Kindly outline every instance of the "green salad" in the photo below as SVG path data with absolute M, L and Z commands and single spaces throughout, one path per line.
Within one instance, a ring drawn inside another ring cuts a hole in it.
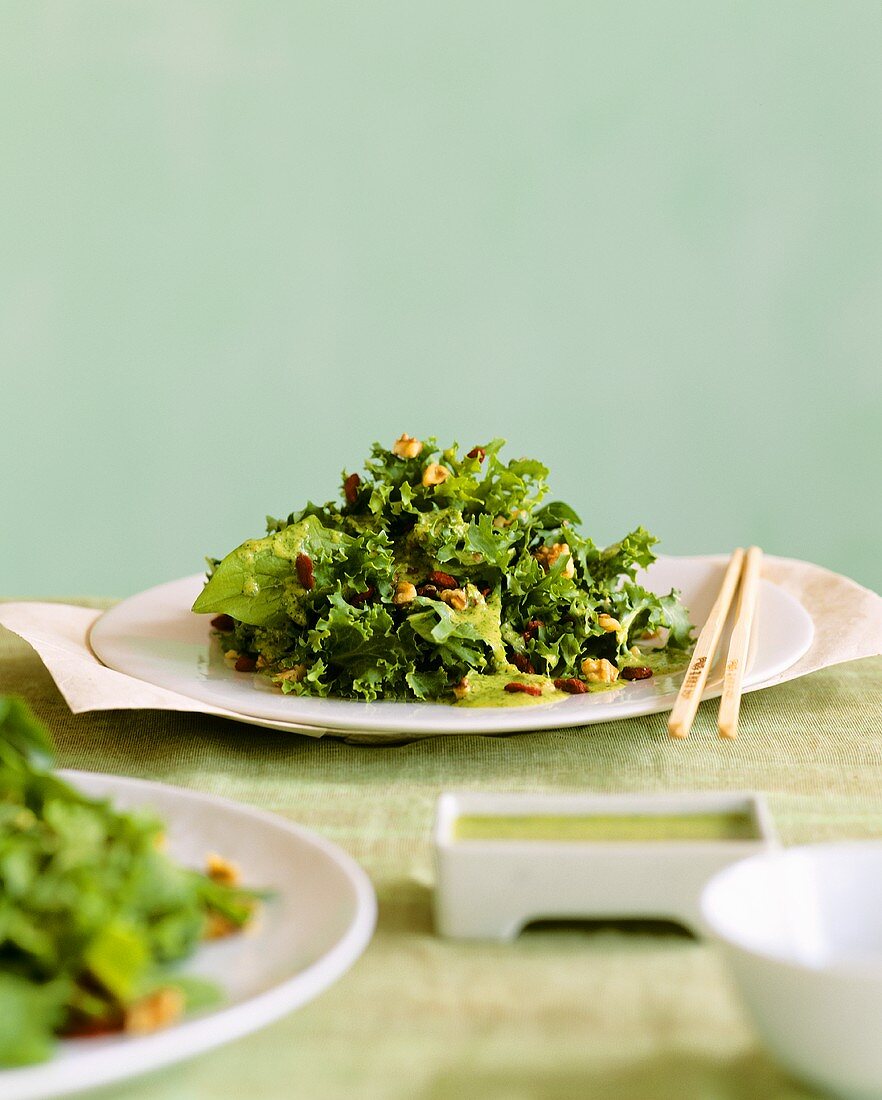
M 640 526 L 616 544 L 601 549 L 580 530 L 580 517 L 565 502 L 546 501 L 548 468 L 533 458 L 501 459 L 502 439 L 460 451 L 457 444 L 441 451 L 434 439 L 419 440 L 404 434 L 389 447 L 375 443 L 362 473 L 343 471 L 340 501 L 308 505 L 284 519 L 267 518 L 267 535 L 246 541 L 221 560 L 209 559 L 209 577 L 192 610 L 211 614 L 225 657 L 238 672 L 261 672 L 285 693 L 363 700 L 423 700 L 471 706 L 544 702 L 569 694 L 608 689 L 686 663 L 692 639 L 688 615 L 676 592 L 658 596 L 635 582 L 637 570 L 653 562 L 656 539 Z
M 48 1058 L 56 1036 L 86 1036 L 112 1031 L 147 1032 L 174 1022 L 183 1012 L 212 1003 L 218 995 L 210 984 L 177 974 L 169 966 L 191 954 L 201 940 L 233 933 L 251 921 L 257 902 L 256 895 L 235 885 L 236 869 L 220 857 L 210 856 L 206 875 L 178 865 L 162 851 L 163 824 L 151 816 L 119 812 L 110 803 L 86 797 L 52 771 L 52 747 L 45 731 L 19 699 L 0 696 L 0 1066 L 23 1065 Z

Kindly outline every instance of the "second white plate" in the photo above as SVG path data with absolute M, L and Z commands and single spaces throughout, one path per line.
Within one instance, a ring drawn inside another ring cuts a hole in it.
M 95 653 L 108 667 L 208 704 L 235 711 L 251 724 L 302 724 L 337 732 L 351 731 L 402 734 L 496 733 L 576 726 L 664 711 L 672 707 L 682 676 L 662 676 L 632 683 L 616 691 L 568 697 L 553 703 L 518 707 L 462 708 L 438 704 L 354 701 L 281 695 L 260 676 L 238 673 L 228 667 L 212 639 L 209 616 L 196 616 L 189 609 L 205 581 L 201 574 L 160 585 L 121 602 L 96 621 L 89 640 Z M 808 650 L 813 638 L 813 621 L 801 604 L 777 585 L 765 580 L 761 584 L 752 664 L 745 681 L 746 690 L 756 689 L 791 666 Z M 661 557 L 639 579 L 655 592 L 678 588 L 697 628 L 703 624 L 719 589 L 726 557 Z M 705 697 L 720 695 L 720 679 L 712 674 Z
M 128 1078 L 200 1053 L 255 1030 L 304 1004 L 336 981 L 365 949 L 373 932 L 376 915 L 375 893 L 365 872 L 336 845 L 284 819 L 219 798 L 161 784 L 113 776 L 71 771 L 60 773 L 88 796 L 111 799 L 121 809 L 148 809 L 166 821 L 169 854 L 187 866 L 203 867 L 207 853 L 214 850 L 241 866 L 244 885 L 272 890 L 252 931 L 201 945 L 182 971 L 208 980 L 221 988 L 225 999 L 216 1009 L 186 1018 L 176 1025 L 141 1037 L 121 1034 L 60 1041 L 53 1059 L 43 1064 L 0 1071 L 0 1095 L 5 1100 L 25 1100 L 62 1095 Z

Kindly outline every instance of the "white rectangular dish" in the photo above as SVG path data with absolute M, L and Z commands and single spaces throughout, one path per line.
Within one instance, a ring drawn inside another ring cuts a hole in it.
M 665 919 L 703 933 L 698 899 L 707 880 L 724 866 L 777 844 L 774 828 L 763 797 L 751 792 L 690 792 L 666 794 L 542 794 L 446 792 L 438 800 L 434 836 L 436 862 L 435 917 L 438 934 L 454 938 L 512 941 L 529 922 L 544 919 Z

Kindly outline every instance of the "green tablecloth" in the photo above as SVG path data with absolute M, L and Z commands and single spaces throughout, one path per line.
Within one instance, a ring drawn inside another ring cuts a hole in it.
M 335 1097 L 520 1100 L 563 1097 L 625 1100 L 799 1098 L 813 1095 L 785 1078 L 759 1048 L 726 981 L 714 948 L 681 937 L 574 929 L 525 933 L 513 946 L 458 944 L 434 937 L 431 918 L 432 863 L 430 829 L 436 797 L 445 788 L 547 791 L 629 791 L 748 788 L 766 792 L 782 839 L 792 842 L 882 834 L 882 658 L 856 662 L 744 698 L 740 740 L 721 743 L 716 736 L 713 705 L 703 707 L 689 742 L 669 741 L 663 715 L 569 730 L 499 737 L 442 737 L 393 746 L 358 746 L 259 729 L 209 717 L 142 711 L 71 715 L 38 658 L 26 645 L 0 628 L 0 689 L 24 695 L 56 735 L 61 765 L 149 778 L 223 795 L 290 817 L 339 843 L 368 870 L 381 906 L 376 937 L 352 971 L 319 999 L 264 1031 L 179 1066 L 98 1094 L 135 1100 L 211 1100 L 231 1096 L 270 1100 Z

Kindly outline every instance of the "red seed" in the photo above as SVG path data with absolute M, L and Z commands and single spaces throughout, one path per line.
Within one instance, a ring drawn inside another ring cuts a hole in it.
M 241 655 L 236 659 L 234 667 L 237 672 L 253 672 L 256 667 L 256 659 L 246 655 Z
M 539 620 L 532 620 L 528 622 L 523 634 L 524 641 L 528 641 L 536 635 L 538 631 L 545 624 Z
M 313 563 L 310 557 L 304 553 L 299 553 L 296 558 L 295 563 L 297 574 L 301 584 L 307 589 L 310 590 L 314 588 L 315 583 Z
M 358 489 L 361 483 L 360 477 L 357 473 L 353 473 L 346 478 L 343 483 L 344 493 L 346 500 L 349 504 L 355 503 L 358 493 Z
M 526 654 L 516 653 L 512 655 L 511 662 L 519 671 L 526 674 L 535 675 L 536 671 L 532 663 Z
M 652 677 L 653 673 L 652 669 L 646 666 L 626 666 L 621 671 L 622 678 L 629 681 L 642 680 Z
M 374 586 L 370 586 L 365 591 L 352 595 L 348 601 L 353 607 L 363 607 L 367 601 L 371 599 L 375 593 L 375 589 Z
M 482 463 L 486 456 L 486 452 L 484 448 L 477 446 L 467 453 L 467 457 L 473 459 L 478 459 L 478 461 Z
M 455 589 L 460 587 L 459 583 L 453 576 L 441 571 L 432 571 L 427 578 L 427 583 L 433 585 L 440 590 L 449 589 Z
M 211 620 L 211 626 L 221 632 L 231 632 L 235 627 L 235 620 L 230 616 L 226 614 L 220 614 Z
M 528 694 L 532 696 L 540 696 L 542 693 L 542 689 L 539 685 L 528 684 L 517 682 L 510 682 L 504 686 L 504 691 L 508 693 L 521 693 Z
M 563 678 L 554 680 L 554 686 L 559 690 L 571 694 L 580 694 L 589 692 L 586 684 L 577 678 Z
M 120 1031 L 122 1027 L 122 1019 L 98 1022 L 94 1021 L 86 1021 L 64 1027 L 59 1033 L 66 1038 L 89 1038 L 109 1034 Z

